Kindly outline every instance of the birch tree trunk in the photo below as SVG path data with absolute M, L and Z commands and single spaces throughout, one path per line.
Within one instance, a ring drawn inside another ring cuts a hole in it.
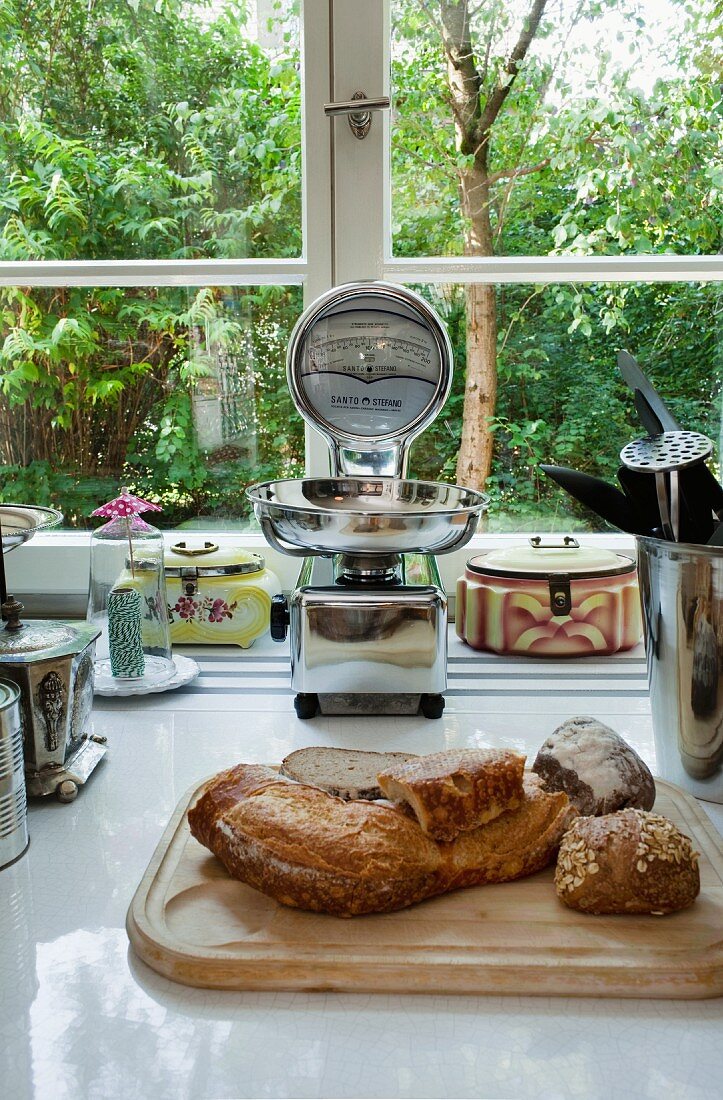
M 455 127 L 456 150 L 469 161 L 461 170 L 459 182 L 462 210 L 465 221 L 464 252 L 471 256 L 494 256 L 494 243 L 490 205 L 492 183 L 511 172 L 490 172 L 490 152 L 493 130 L 523 60 L 538 29 L 547 0 L 532 0 L 518 37 L 503 66 L 498 81 L 489 77 L 495 19 L 491 18 L 485 42 L 484 35 L 476 54 L 471 33 L 469 0 L 440 0 L 440 29 L 447 61 L 447 78 Z M 491 469 L 493 446 L 489 420 L 495 414 L 497 391 L 497 330 L 496 291 L 493 285 L 470 284 L 467 290 L 467 360 L 462 435 L 456 474 L 458 483 L 482 490 Z
M 489 284 L 469 283 L 466 289 L 466 368 L 462 435 L 456 470 L 456 483 L 483 490 L 492 465 L 494 437 L 490 429 L 490 422 L 495 413 L 497 394 L 497 311 L 496 286 Z M 490 199 L 487 164 L 483 162 L 482 166 L 462 174 L 460 184 L 463 210 L 467 227 L 465 235 L 465 255 L 494 255 L 490 209 Z

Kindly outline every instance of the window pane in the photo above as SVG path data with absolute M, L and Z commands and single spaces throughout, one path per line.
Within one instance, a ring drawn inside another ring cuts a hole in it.
M 300 476 L 304 461 L 304 425 L 294 409 L 286 383 L 285 358 L 290 331 L 302 309 L 302 288 L 264 287 L 246 288 L 7 288 L 0 290 L 3 330 L 0 339 L 0 493 L 5 501 L 55 506 L 64 512 L 67 527 L 95 527 L 89 513 L 127 484 L 133 491 L 162 505 L 157 526 L 233 527 L 246 524 L 250 513 L 242 489 L 251 482 L 279 476 Z
M 633 397 L 616 368 L 617 351 L 624 347 L 632 353 L 682 427 L 709 435 L 719 455 L 721 384 L 723 380 L 722 289 L 717 284 L 667 284 L 499 286 L 494 290 L 499 325 L 497 402 L 491 423 L 493 448 L 491 472 L 484 486 L 492 501 L 486 521 L 488 531 L 600 530 L 604 525 L 539 471 L 540 462 L 583 470 L 616 485 L 622 446 L 647 434 L 637 417 Z M 411 447 L 410 475 L 414 477 L 448 481 L 461 480 L 457 466 L 462 429 L 469 287 L 454 285 L 417 287 L 446 321 L 454 349 L 455 367 L 452 392 L 437 420 Z M 719 470 L 717 458 L 710 465 Z
M 250 258 L 299 256 L 301 249 L 301 154 L 298 3 L 294 0 L 109 0 L 98 3 L 78 0 L 6 0 L 0 7 L 0 259 Z
M 428 0 L 392 0 L 393 39 L 392 206 L 393 252 L 399 256 L 596 254 L 655 253 L 715 254 L 723 244 L 721 208 L 721 85 L 719 61 L 723 34 L 718 0 L 621 0 L 614 2 L 568 0 L 532 4 L 531 0 Z

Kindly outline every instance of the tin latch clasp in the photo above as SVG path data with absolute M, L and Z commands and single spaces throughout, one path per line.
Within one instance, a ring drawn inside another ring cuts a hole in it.
M 572 601 L 569 574 L 551 574 L 548 579 L 549 584 L 550 604 L 551 614 L 556 617 L 561 617 L 569 615 L 572 605 Z

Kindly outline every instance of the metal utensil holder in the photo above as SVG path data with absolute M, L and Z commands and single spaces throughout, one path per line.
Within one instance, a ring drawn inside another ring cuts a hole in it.
M 638 537 L 638 574 L 641 596 L 651 705 L 658 774 L 688 790 L 701 799 L 723 804 L 723 548 L 682 544 L 646 537 Z

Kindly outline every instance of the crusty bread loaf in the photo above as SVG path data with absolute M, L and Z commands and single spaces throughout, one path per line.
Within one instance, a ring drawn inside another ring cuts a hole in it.
M 523 798 L 518 808 L 506 812 L 478 829 L 461 833 L 452 842 L 438 844 L 444 860 L 439 877 L 442 885 L 438 893 L 478 885 L 509 881 L 535 873 L 545 867 L 554 858 L 564 834 L 578 814 L 563 792 L 546 792 L 536 776 L 525 772 L 523 783 Z
M 644 762 L 631 746 L 617 733 L 599 720 L 588 716 L 577 716 L 566 721 L 551 734 L 541 747 L 531 769 L 542 777 L 547 790 L 564 790 L 581 815 L 603 815 L 628 807 L 651 810 L 657 794 L 653 776 Z
M 330 793 L 344 799 L 379 799 L 383 796 L 376 777 L 379 772 L 405 762 L 415 759 L 414 754 L 398 752 L 379 752 L 323 746 L 301 748 L 286 756 L 280 765 L 280 774 L 296 781 L 321 787 Z
M 671 821 L 659 815 L 633 808 L 628 808 L 612 814 L 596 817 L 581 817 L 574 821 L 562 840 L 556 865 L 555 884 L 558 895 L 567 906 L 585 912 L 600 914 L 664 914 L 685 908 L 693 903 L 700 890 L 698 855 L 693 849 L 690 839 L 679 831 Z
M 210 780 L 188 813 L 191 833 L 215 854 L 233 876 L 289 906 L 343 916 L 400 909 L 448 890 L 484 883 L 501 882 L 538 870 L 551 861 L 567 826 L 576 812 L 565 795 L 544 793 L 536 777 L 529 777 L 521 805 L 483 828 L 465 834 L 452 844 L 439 844 L 424 834 L 415 820 L 394 806 L 378 802 L 341 800 L 318 788 L 279 778 L 273 770 L 242 764 Z
M 509 750 L 487 749 L 461 749 L 429 754 L 387 768 L 378 775 L 379 784 L 386 797 L 395 802 L 410 805 L 424 833 L 440 841 L 451 841 L 461 832 L 476 829 L 507 811 L 519 806 L 523 796 L 524 755 Z
M 212 836 L 218 821 L 226 812 L 234 808 L 240 801 L 269 786 L 280 782 L 278 774 L 275 770 L 262 765 L 242 765 L 241 767 L 229 769 L 211 778 L 204 786 L 194 808 L 192 830 L 194 836 L 206 847 L 211 847 Z

